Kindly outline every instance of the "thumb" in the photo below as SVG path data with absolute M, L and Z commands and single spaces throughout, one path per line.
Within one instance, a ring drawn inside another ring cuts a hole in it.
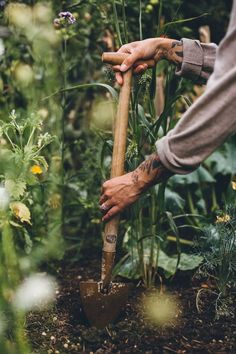
M 136 52 L 131 53 L 123 62 L 121 65 L 120 70 L 121 72 L 125 72 L 126 71 L 133 66 L 134 63 L 139 59 L 141 59 L 141 57 L 140 53 L 136 51 Z

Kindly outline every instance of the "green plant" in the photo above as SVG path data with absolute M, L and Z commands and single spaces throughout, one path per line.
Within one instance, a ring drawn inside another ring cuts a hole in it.
M 217 290 L 205 289 L 200 289 L 197 296 L 197 301 L 198 309 L 200 306 L 201 294 L 205 291 L 209 291 L 217 294 L 216 303 L 215 302 L 216 315 L 229 314 L 233 310 L 227 304 L 231 298 L 236 285 L 236 211 L 235 207 L 231 205 L 227 205 L 223 211 L 219 211 L 215 223 L 204 228 L 202 234 L 199 238 L 199 251 L 203 259 L 203 261 L 198 271 L 198 275 L 202 276 L 212 281 L 216 289 Z

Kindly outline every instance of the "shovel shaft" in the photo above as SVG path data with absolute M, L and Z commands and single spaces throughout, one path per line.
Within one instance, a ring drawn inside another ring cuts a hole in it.
M 120 91 L 119 99 L 116 118 L 115 124 L 114 139 L 113 152 L 112 159 L 111 178 L 120 176 L 124 174 L 124 167 L 126 147 L 127 133 L 129 110 L 129 104 L 131 87 L 132 73 L 132 68 L 123 74 L 123 84 Z M 120 218 L 118 214 L 105 224 L 105 229 L 103 243 L 103 252 L 102 265 L 101 278 L 103 285 L 105 289 L 109 286 L 111 279 L 112 270 L 114 262 L 119 222 Z

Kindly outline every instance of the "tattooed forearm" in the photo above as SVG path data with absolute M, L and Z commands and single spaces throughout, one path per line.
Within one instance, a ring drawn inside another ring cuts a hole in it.
M 153 185 L 159 183 L 168 179 L 172 174 L 169 170 L 167 170 L 161 162 L 159 157 L 158 154 L 152 154 L 149 158 L 139 165 L 137 169 L 133 171 L 132 176 L 132 180 L 134 184 L 142 183 L 143 187 L 142 186 L 143 190 L 144 190 Z
M 177 65 L 179 65 L 182 63 L 183 59 L 183 45 L 182 41 L 175 41 L 177 40 L 173 41 L 172 40 L 171 47 L 169 50 L 167 50 L 166 58 L 171 61 Z

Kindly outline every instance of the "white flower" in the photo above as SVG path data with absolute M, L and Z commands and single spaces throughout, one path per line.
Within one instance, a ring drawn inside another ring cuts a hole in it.
M 52 277 L 42 273 L 38 273 L 26 278 L 16 291 L 13 301 L 14 306 L 18 309 L 24 310 L 41 309 L 45 308 L 48 305 L 54 301 L 55 297 L 56 282 Z
M 9 195 L 5 187 L 1 186 L 0 187 L 0 210 L 3 210 L 7 208 L 9 204 Z
M 2 56 L 4 54 L 5 50 L 4 44 L 2 39 L 0 39 L 0 56 Z

